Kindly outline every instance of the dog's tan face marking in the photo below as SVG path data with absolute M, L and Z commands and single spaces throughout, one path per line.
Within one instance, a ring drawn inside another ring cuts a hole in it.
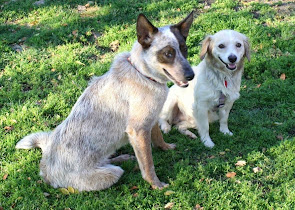
M 168 45 L 157 52 L 157 58 L 160 63 L 167 64 L 173 64 L 175 59 L 176 53 L 176 51 L 172 46 Z

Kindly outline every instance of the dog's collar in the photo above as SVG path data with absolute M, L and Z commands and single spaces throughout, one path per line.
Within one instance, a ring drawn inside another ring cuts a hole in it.
M 226 79 L 225 78 L 224 83 L 224 84 L 227 89 L 228 83 Z
M 152 78 L 145 75 L 135 67 L 131 61 L 130 57 L 127 58 L 128 62 L 132 65 L 132 67 L 145 77 L 154 82 L 159 83 L 159 82 Z

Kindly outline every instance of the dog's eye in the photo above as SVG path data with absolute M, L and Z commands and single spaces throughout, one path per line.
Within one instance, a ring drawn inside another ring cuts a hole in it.
M 241 47 L 241 43 L 237 43 L 236 46 L 236 47 L 240 48 Z
M 225 45 L 221 44 L 220 44 L 217 46 L 221 49 L 225 48 Z
M 173 56 L 171 52 L 165 52 L 165 56 L 168 58 L 172 58 Z

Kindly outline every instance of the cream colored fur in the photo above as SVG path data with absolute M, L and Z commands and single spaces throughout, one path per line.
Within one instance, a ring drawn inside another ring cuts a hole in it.
M 244 67 L 244 58 L 246 57 L 250 60 L 249 44 L 248 39 L 245 35 L 232 30 L 224 30 L 206 37 L 202 44 L 201 55 L 201 59 L 203 59 L 199 65 L 193 67 L 195 75 L 194 79 L 189 82 L 189 86 L 184 89 L 174 85 L 170 88 L 168 96 L 161 113 L 159 121 L 162 130 L 166 133 L 170 131 L 172 124 L 175 124 L 180 132 L 192 138 L 197 138 L 195 134 L 187 129 L 192 128 L 197 129 L 201 139 L 205 146 L 210 147 L 215 146 L 209 135 L 209 123 L 219 119 L 221 132 L 228 135 L 233 135 L 228 126 L 228 116 L 235 100 L 239 98 L 241 79 Z M 225 105 L 221 108 L 216 108 L 219 104 L 221 93 L 225 95 Z M 233 63 L 228 60 L 230 55 L 235 55 L 237 60 Z M 228 64 L 236 68 L 231 70 L 225 66 Z M 237 48 L 238 43 L 242 45 Z M 224 85 L 226 80 L 227 87 Z

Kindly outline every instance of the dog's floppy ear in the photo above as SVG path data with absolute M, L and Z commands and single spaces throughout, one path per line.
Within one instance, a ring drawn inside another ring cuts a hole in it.
M 180 22 L 178 23 L 173 26 L 174 27 L 178 28 L 181 34 L 184 37 L 185 41 L 188 35 L 189 31 L 189 30 L 193 21 L 193 13 L 194 15 L 193 10 L 187 17 Z
M 151 24 L 151 23 L 143 14 L 139 14 L 137 21 L 137 25 L 136 26 L 138 41 L 142 46 L 144 49 L 149 48 L 153 40 L 153 36 L 158 32 L 158 28 L 157 28 Z
M 250 63 L 250 45 L 249 40 L 245 35 L 243 42 L 244 42 L 244 46 L 245 50 L 244 56 L 247 57 L 247 58 Z
M 206 36 L 206 38 L 202 41 L 202 45 L 200 55 L 200 59 L 202 60 L 204 59 L 206 54 L 207 54 L 210 49 L 209 50 L 210 43 L 212 39 L 212 37 L 213 36 L 210 35 Z

